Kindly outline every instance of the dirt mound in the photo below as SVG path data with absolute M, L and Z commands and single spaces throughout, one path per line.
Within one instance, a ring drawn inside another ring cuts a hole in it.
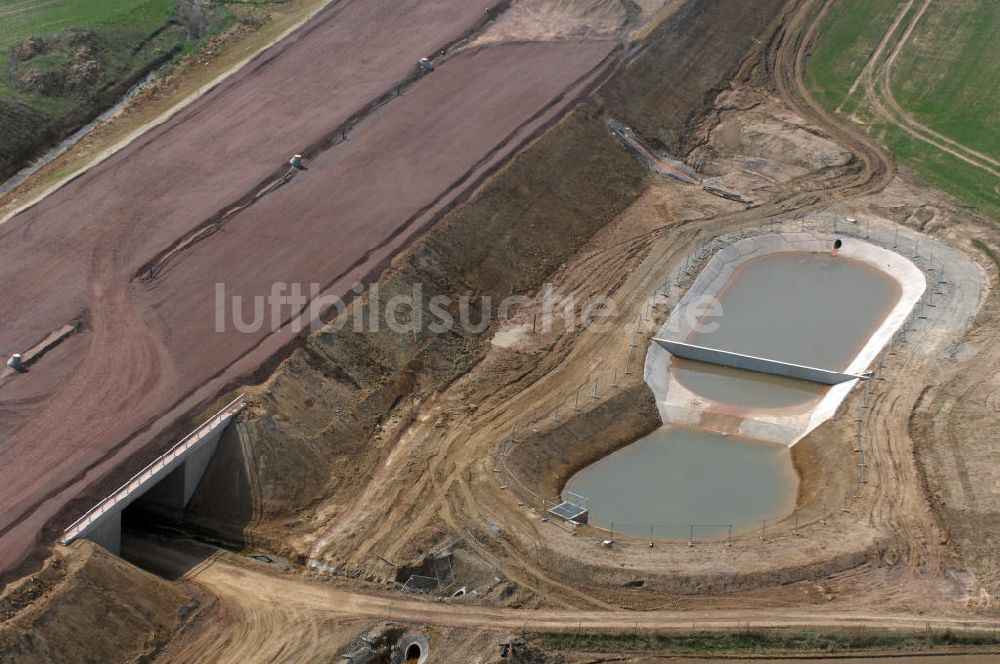
M 526 488 L 547 498 L 557 497 L 566 481 L 579 470 L 618 449 L 633 442 L 657 428 L 661 423 L 652 394 L 645 384 L 641 384 L 624 390 L 595 408 L 569 420 L 557 428 L 527 437 L 510 448 L 506 462 L 507 468 L 525 484 Z M 520 496 L 517 485 L 508 489 Z
M 52 96 L 63 96 L 74 95 L 87 96 L 94 93 L 105 83 L 111 63 L 109 45 L 104 38 L 91 30 L 79 29 L 68 29 L 44 39 L 31 37 L 14 46 L 8 55 L 8 82 L 21 91 Z
M 4 69 L 0 75 L 10 88 L 0 95 L 0 150 L 0 180 L 6 179 L 39 155 L 113 106 L 131 87 L 156 68 L 171 60 L 207 33 L 220 29 L 226 21 L 225 11 L 212 4 L 186 0 L 179 4 L 176 14 L 164 18 L 163 23 L 146 30 L 135 29 L 123 24 L 92 29 L 71 27 L 49 34 L 32 35 L 7 49 Z M 30 109 L 26 115 L 21 106 Z
M 40 572 L 11 585 L 0 598 L 0 655 L 5 662 L 26 663 L 30 662 L 137 661 L 155 654 L 164 646 L 182 621 L 195 608 L 190 599 L 176 587 L 113 556 L 90 542 L 80 541 L 71 547 L 60 549 Z

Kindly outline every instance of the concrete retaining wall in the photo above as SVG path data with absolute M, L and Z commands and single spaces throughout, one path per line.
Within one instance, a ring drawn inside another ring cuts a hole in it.
M 221 427 L 207 438 L 204 444 L 185 457 L 180 465 L 176 467 L 165 477 L 150 488 L 140 499 L 175 510 L 182 510 L 189 502 L 217 448 L 219 439 L 225 427 Z
M 109 514 L 107 518 L 103 519 L 88 532 L 86 538 L 102 547 L 109 552 L 115 555 L 120 555 L 121 549 L 121 512 L 117 511 Z

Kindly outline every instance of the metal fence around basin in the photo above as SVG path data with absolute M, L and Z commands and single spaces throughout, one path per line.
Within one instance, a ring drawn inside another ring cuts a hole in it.
M 657 286 L 656 295 L 664 302 L 675 300 L 708 260 L 720 249 L 744 238 L 763 233 L 802 232 L 818 238 L 827 237 L 831 244 L 838 238 L 855 238 L 896 252 L 910 259 L 925 275 L 928 287 L 906 320 L 869 366 L 873 369 L 861 389 L 848 449 L 857 455 L 857 472 L 852 481 L 820 505 L 796 511 L 782 518 L 729 524 L 629 524 L 630 538 L 653 546 L 655 541 L 731 543 L 735 538 L 765 541 L 774 537 L 797 536 L 807 529 L 823 528 L 836 515 L 855 511 L 854 503 L 864 494 L 872 450 L 867 445 L 867 413 L 873 404 L 888 388 L 883 373 L 898 349 L 920 333 L 926 336 L 931 324 L 922 322 L 934 317 L 935 300 L 944 301 L 956 287 L 955 281 L 946 277 L 942 255 L 952 251 L 933 240 L 925 241 L 920 234 L 897 224 L 874 223 L 833 214 L 809 220 L 802 216 L 775 221 L 761 229 L 732 229 L 720 221 L 705 226 L 697 247 Z M 528 486 L 507 466 L 507 459 L 518 443 L 517 426 L 512 424 L 510 433 L 497 443 L 495 470 L 501 488 L 512 494 L 521 505 L 546 519 L 550 508 L 562 502 L 562 497 L 546 497 Z M 653 305 L 647 305 L 637 316 L 623 364 L 624 371 L 610 367 L 600 378 L 600 385 L 617 387 L 619 376 L 632 374 L 640 339 L 656 327 L 652 314 Z M 528 418 L 526 429 L 537 433 L 540 422 L 550 419 L 559 426 L 562 412 L 581 412 L 583 404 L 591 398 L 598 401 L 598 378 L 595 372 L 589 380 L 568 397 L 568 403 L 547 414 Z M 593 535 L 599 543 L 622 534 L 623 524 L 594 524 L 580 532 L 572 522 L 552 521 L 583 535 Z M 633 534 L 642 530 L 647 536 Z

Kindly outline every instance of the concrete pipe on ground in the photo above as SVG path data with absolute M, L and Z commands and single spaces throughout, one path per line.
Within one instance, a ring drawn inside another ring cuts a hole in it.
M 429 653 L 429 641 L 427 637 L 423 635 L 406 635 L 399 640 L 392 659 L 392 664 L 424 664 L 427 660 Z

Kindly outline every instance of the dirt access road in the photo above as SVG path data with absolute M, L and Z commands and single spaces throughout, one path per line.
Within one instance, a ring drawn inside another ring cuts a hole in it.
M 528 140 L 548 126 L 619 63 L 618 41 L 603 39 L 494 45 L 462 49 L 504 6 L 483 14 L 483 7 L 456 0 L 339 0 L 176 116 L 0 228 L 0 350 L 16 353 L 72 321 L 82 330 L 45 355 L 29 372 L 0 381 L 0 504 L 0 560 L 7 579 L 34 562 L 69 520 L 192 424 L 183 417 L 259 367 L 296 338 L 290 331 L 271 332 L 270 319 L 254 333 L 216 332 L 215 284 L 247 301 L 270 292 L 273 282 L 321 283 L 327 292 L 344 295 L 355 280 L 371 280 L 397 252 Z M 306 154 L 308 167 L 278 189 L 267 185 L 288 173 L 287 160 L 294 151 Z M 444 51 L 432 76 L 416 77 L 416 59 Z
M 327 582 L 312 581 L 227 552 L 210 553 L 205 545 L 175 540 L 167 542 L 152 536 L 130 536 L 131 555 L 154 562 L 159 572 L 193 582 L 213 595 L 216 604 L 178 636 L 163 655 L 167 661 L 273 661 L 277 659 L 304 661 L 330 658 L 332 641 L 348 639 L 356 626 L 381 620 L 431 627 L 497 631 L 633 631 L 740 630 L 748 628 L 864 628 L 914 630 L 953 628 L 974 631 L 990 631 L 1000 627 L 997 619 L 942 616 L 865 611 L 863 607 L 755 608 L 752 613 L 739 609 L 625 611 L 621 610 L 517 609 L 485 606 L 474 601 L 427 602 L 401 595 L 362 594 L 345 590 Z

